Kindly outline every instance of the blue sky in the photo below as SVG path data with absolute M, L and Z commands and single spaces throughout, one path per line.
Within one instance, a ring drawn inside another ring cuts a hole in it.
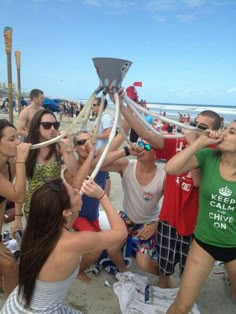
M 21 58 L 22 90 L 27 92 L 33 88 L 41 88 L 46 95 L 55 97 L 76 98 L 87 98 L 99 84 L 97 75 L 91 59 L 95 57 L 108 57 L 126 59 L 133 63 L 123 82 L 123 86 L 127 87 L 137 81 L 142 81 L 144 86 L 138 89 L 140 98 L 144 98 L 149 102 L 162 102 L 225 105 L 236 106 L 236 0 L 52 0 L 0 0 L 0 27 L 2 31 L 2 39 L 0 43 L 0 82 L 7 81 L 7 71 L 3 32 L 5 26 L 13 27 L 12 62 L 13 81 L 16 82 L 16 70 L 14 56 L 14 50 L 20 50 L 22 54 Z

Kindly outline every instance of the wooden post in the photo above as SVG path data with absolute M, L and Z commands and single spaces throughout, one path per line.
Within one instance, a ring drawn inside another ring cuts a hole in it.
M 14 123 L 13 114 L 13 99 L 12 80 L 12 67 L 11 60 L 12 42 L 12 28 L 10 27 L 4 27 L 4 33 L 5 49 L 7 56 L 7 64 L 8 82 L 8 93 L 9 111 L 9 120 L 12 124 Z
M 15 51 L 15 56 L 17 71 L 17 80 L 18 96 L 18 115 L 20 114 L 21 110 L 21 71 L 20 73 L 21 67 L 21 52 L 19 51 Z

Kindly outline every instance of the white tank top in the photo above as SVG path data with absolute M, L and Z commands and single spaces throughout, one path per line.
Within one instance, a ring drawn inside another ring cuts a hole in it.
M 158 165 L 156 173 L 154 177 L 148 185 L 144 186 L 140 185 L 136 177 L 136 168 L 137 160 L 129 160 L 129 163 L 125 170 L 123 174 L 122 182 L 124 193 L 123 207 L 124 211 L 128 216 L 134 223 L 145 223 L 158 220 L 160 210 L 159 209 L 158 203 L 163 193 L 163 186 L 165 175 L 164 168 Z

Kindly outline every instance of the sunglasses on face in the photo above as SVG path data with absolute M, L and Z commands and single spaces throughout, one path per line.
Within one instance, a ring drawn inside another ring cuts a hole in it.
M 153 149 L 155 148 L 151 145 L 147 143 L 145 143 L 142 141 L 138 141 L 138 146 L 141 147 L 145 147 L 143 148 L 147 151 L 151 151 L 149 150 Z
M 198 122 L 199 121 L 195 120 L 191 122 L 190 121 L 190 126 L 196 127 L 204 131 L 204 130 L 208 129 L 208 126 L 202 123 L 198 123 Z
M 57 130 L 58 130 L 60 126 L 60 122 L 40 122 L 40 123 L 45 130 L 47 130 L 51 129 L 52 125 L 56 131 Z
M 99 104 L 93 104 L 93 107 L 99 106 Z
M 86 139 L 82 139 L 75 142 L 75 145 L 81 146 L 85 144 L 87 141 L 88 140 L 90 139 L 88 138 Z

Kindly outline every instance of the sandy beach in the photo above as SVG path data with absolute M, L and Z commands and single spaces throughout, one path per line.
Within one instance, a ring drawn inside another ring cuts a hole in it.
M 88 284 L 76 279 L 71 288 L 66 300 L 71 306 L 81 311 L 85 314 L 117 314 L 121 313 L 118 299 L 111 288 L 104 285 L 105 281 L 108 280 L 111 284 L 116 281 L 115 277 L 104 270 L 97 276 L 92 273 L 87 274 L 92 278 L 92 282 Z M 198 298 L 197 302 L 199 309 L 202 314 L 223 314 L 221 313 L 227 314 L 236 313 L 236 303 L 231 300 L 230 295 L 230 290 L 224 278 L 223 269 L 224 271 L 223 265 L 216 265 L 213 270 L 203 288 Z M 111 178 L 112 184 L 110 198 L 116 209 L 121 211 L 123 194 L 120 176 L 115 173 L 111 173 Z M 146 274 L 153 285 L 157 285 L 158 281 L 158 277 Z M 63 130 L 69 125 L 69 119 L 63 117 L 62 125 L 61 129 Z M 134 260 L 129 270 L 133 272 L 144 273 L 137 269 Z M 174 281 L 177 288 L 179 282 L 178 273 L 175 273 Z M 0 308 L 4 302 L 4 298 L 3 295 L 0 295 Z M 8 119 L 8 115 L 0 113 L 0 118 L 4 118 Z M 10 224 L 5 224 L 2 230 L 9 229 Z M 17 118 L 17 113 L 14 113 L 15 119 L 14 123 Z

